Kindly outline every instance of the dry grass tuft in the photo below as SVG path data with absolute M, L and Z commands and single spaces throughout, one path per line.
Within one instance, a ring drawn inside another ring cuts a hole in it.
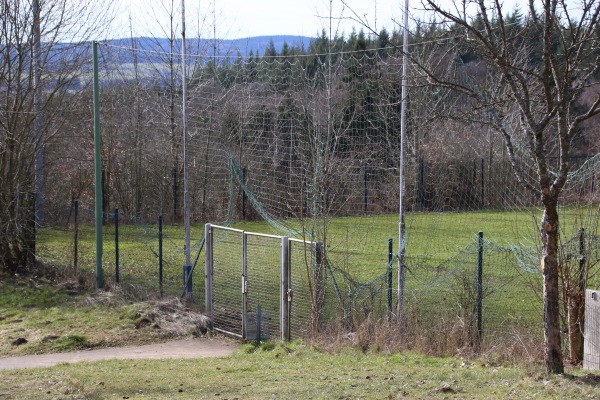
M 96 291 L 85 299 L 85 304 L 89 306 L 118 307 L 130 304 L 138 309 L 134 323 L 136 329 L 149 328 L 160 330 L 162 335 L 173 336 L 184 336 L 191 335 L 198 336 L 207 334 L 210 326 L 210 321 L 208 317 L 201 313 L 188 308 L 179 298 L 174 297 L 159 299 L 149 299 L 149 293 L 143 288 L 131 285 L 124 287 L 120 286 L 112 289 L 112 291 Z
M 177 336 L 182 336 L 190 334 L 197 336 L 206 334 L 210 326 L 210 319 L 203 314 L 193 311 L 185 306 L 178 298 L 173 298 L 149 303 L 154 306 L 150 312 L 146 314 L 153 322 L 155 326 L 159 326 L 162 330 Z
M 404 326 L 395 320 L 380 319 L 369 316 L 361 321 L 355 321 L 349 326 L 347 322 L 339 319 L 326 324 L 322 330 L 308 339 L 310 343 L 325 351 L 334 352 L 342 348 L 353 347 L 363 352 L 373 352 L 394 353 L 408 350 L 431 356 L 444 357 L 452 357 L 481 360 L 485 364 L 500 364 L 504 363 L 527 364 L 535 364 L 543 360 L 543 350 L 539 341 L 532 337 L 531 332 L 513 330 L 485 337 L 479 342 L 471 324 L 458 316 L 454 319 L 444 318 L 432 318 L 426 321 L 409 318 Z

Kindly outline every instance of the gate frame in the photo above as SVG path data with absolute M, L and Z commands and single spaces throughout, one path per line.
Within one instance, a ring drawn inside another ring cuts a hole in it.
M 280 330 L 280 337 L 282 341 L 289 341 L 291 338 L 291 325 L 292 291 L 291 254 L 290 241 L 313 245 L 313 242 L 299 239 L 290 238 L 287 236 L 283 236 L 249 232 L 243 230 L 206 223 L 205 228 L 206 259 L 205 268 L 205 305 L 206 313 L 211 322 L 211 328 L 217 330 L 212 324 L 214 320 L 213 289 L 214 262 L 213 247 L 213 228 L 231 231 L 241 233 L 242 237 L 241 291 L 242 297 L 242 339 L 246 339 L 247 333 L 247 319 L 248 291 L 247 250 L 247 236 L 253 236 L 266 237 L 271 238 L 280 239 L 281 248 L 280 255 L 280 304 L 279 308 Z M 231 332 L 223 331 L 225 333 L 232 334 Z

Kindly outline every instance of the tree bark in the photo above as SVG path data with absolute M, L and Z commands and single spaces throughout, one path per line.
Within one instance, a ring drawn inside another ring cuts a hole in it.
M 543 276 L 544 330 L 544 350 L 545 354 L 546 370 L 550 373 L 562 374 L 564 370 L 562 355 L 561 343 L 560 322 L 558 273 L 559 269 L 558 260 L 558 220 L 557 201 L 546 194 L 544 196 L 544 210 L 541 223 L 542 251 L 541 267 Z

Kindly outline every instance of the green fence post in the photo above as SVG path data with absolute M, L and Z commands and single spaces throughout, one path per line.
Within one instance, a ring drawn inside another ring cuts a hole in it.
M 388 284 L 387 290 L 388 320 L 391 320 L 392 312 L 393 301 L 392 290 L 392 282 L 393 276 L 392 272 L 393 252 L 393 240 L 391 237 L 388 241 L 388 255 L 387 278 L 387 286 Z
M 158 247 L 159 253 L 159 286 L 160 296 L 163 297 L 163 216 L 159 214 L 158 221 L 158 231 L 159 249 Z
M 95 224 L 96 246 L 96 288 L 100 290 L 104 285 L 103 268 L 102 264 L 103 248 L 102 227 L 103 221 L 103 206 L 102 202 L 103 198 L 102 181 L 101 150 L 100 123 L 100 111 L 98 65 L 98 42 L 93 42 L 93 93 L 94 115 L 94 149 L 95 171 Z
M 118 208 L 115 208 L 114 213 L 115 236 L 115 280 L 116 284 L 119 284 L 120 280 L 119 259 L 119 212 Z
M 478 234 L 478 253 L 477 276 L 477 319 L 478 339 L 479 345 L 481 342 L 483 332 L 482 327 L 483 284 L 483 233 L 481 230 Z

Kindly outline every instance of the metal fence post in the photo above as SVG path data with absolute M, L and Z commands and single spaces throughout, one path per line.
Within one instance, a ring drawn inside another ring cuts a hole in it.
M 245 221 L 247 218 L 247 204 L 246 185 L 246 178 L 247 170 L 245 166 L 242 170 L 242 219 Z
M 303 208 L 302 217 L 306 217 L 307 216 L 308 206 L 308 199 L 307 178 L 307 174 L 306 167 L 304 167 L 303 170 L 303 183 L 302 181 L 303 189 L 303 196 L 302 194 L 303 202 Z
M 424 210 L 425 206 L 425 166 L 424 159 L 420 159 L 419 167 L 419 171 L 418 176 L 419 176 L 418 193 L 418 199 L 419 211 L 420 211 Z
M 281 273 L 280 296 L 280 315 L 281 337 L 281 341 L 290 341 L 290 305 L 288 301 L 288 298 L 290 286 L 290 256 L 289 237 L 285 236 L 281 238 Z
M 478 253 L 477 276 L 477 319 L 478 339 L 479 343 L 481 342 L 483 330 L 482 327 L 482 317 L 483 295 L 483 234 L 481 230 L 478 234 Z
M 212 296 L 213 284 L 213 254 L 212 235 L 212 231 L 211 224 L 207 223 L 205 226 L 205 242 L 206 250 L 205 273 L 205 303 L 206 314 L 210 321 L 212 327 L 213 316 L 213 300 Z
M 368 188 L 368 178 L 369 180 L 368 166 L 369 165 L 365 164 L 363 173 L 364 173 L 364 212 L 366 213 L 368 210 L 368 195 L 369 197 Z
M 159 253 L 159 288 L 160 296 L 163 297 L 163 216 L 159 214 L 158 221 L 158 227 Z
M 386 273 L 387 271 L 387 306 L 388 320 L 391 320 L 392 312 L 393 301 L 392 282 L 393 276 L 392 272 L 393 252 L 393 240 L 391 237 L 388 241 L 388 263 Z
M 184 293 L 184 298 L 190 298 L 192 295 L 192 288 L 193 284 L 192 279 L 192 266 L 190 265 L 185 265 L 183 268 Z
M 115 208 L 114 213 L 115 238 L 115 280 L 116 284 L 119 284 L 120 277 L 119 270 L 119 213 L 118 208 Z
M 95 214 L 96 258 L 96 289 L 100 289 L 104 287 L 103 263 L 103 239 L 102 234 L 103 212 L 103 201 L 102 173 L 101 150 L 100 113 L 99 80 L 98 53 L 98 42 L 93 42 L 93 89 L 94 121 L 94 145 L 95 197 Z
M 248 308 L 248 301 L 247 260 L 247 237 L 246 232 L 242 232 L 242 338 L 245 339 L 247 338 L 248 328 L 248 322 L 247 318 Z M 257 326 L 257 337 L 259 336 L 258 325 Z M 257 310 L 257 319 L 259 319 L 259 313 Z
M 485 206 L 485 161 L 482 157 L 481 162 L 481 207 L 484 208 Z
M 177 190 L 178 186 L 177 177 L 177 169 L 173 167 L 172 171 L 173 183 L 173 222 L 177 221 L 177 200 L 178 202 L 177 195 Z
M 74 205 L 74 258 L 73 263 L 74 275 L 78 274 L 77 273 L 78 265 L 78 236 L 79 232 L 78 215 L 78 200 L 75 200 Z

